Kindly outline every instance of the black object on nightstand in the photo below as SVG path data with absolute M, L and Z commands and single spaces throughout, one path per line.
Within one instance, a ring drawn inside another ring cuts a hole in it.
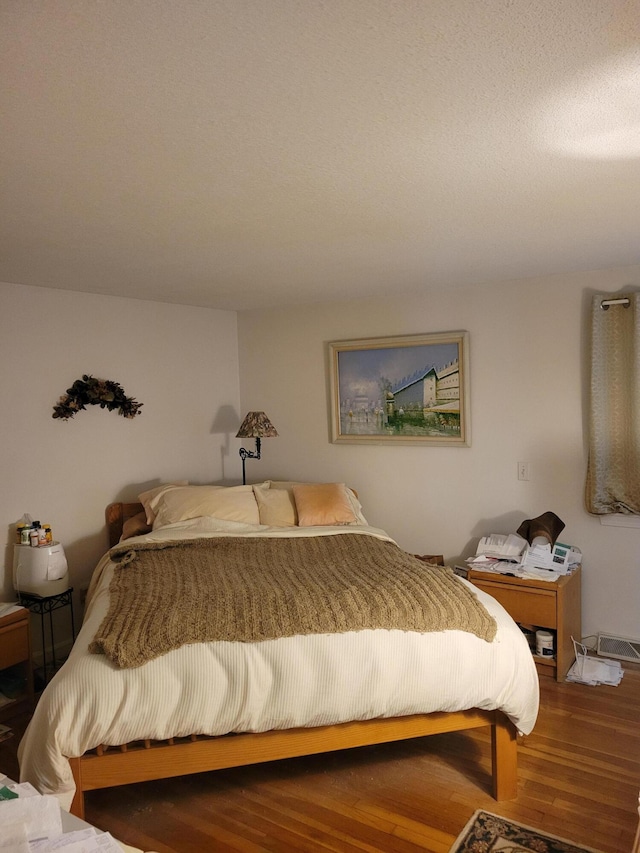
M 51 645 L 51 676 L 55 674 L 58 664 L 56 660 L 52 612 L 65 607 L 70 607 L 70 616 L 73 642 L 75 639 L 75 627 L 72 594 L 74 588 L 70 588 L 64 592 L 54 595 L 42 597 L 34 594 L 22 592 L 17 593 L 19 603 L 31 612 L 40 616 L 41 624 L 42 653 L 43 667 L 43 677 L 44 687 L 49 683 L 49 669 L 48 658 L 45 643 L 45 614 L 49 615 L 49 629 Z

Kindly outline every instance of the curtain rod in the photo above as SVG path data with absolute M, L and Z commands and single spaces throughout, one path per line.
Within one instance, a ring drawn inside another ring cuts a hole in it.
M 607 311 L 610 305 L 615 305 L 622 304 L 627 309 L 630 305 L 630 298 L 615 298 L 617 299 L 601 300 L 600 306 L 603 310 Z

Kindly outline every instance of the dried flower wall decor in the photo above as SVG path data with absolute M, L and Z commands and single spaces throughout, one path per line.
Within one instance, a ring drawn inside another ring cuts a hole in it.
M 87 405 L 98 405 L 111 411 L 117 410 L 119 415 L 130 419 L 140 414 L 140 409 L 143 404 L 126 395 L 121 385 L 113 381 L 100 379 L 84 374 L 81 379 L 77 379 L 53 408 L 53 418 L 68 420 L 74 417 L 77 412 L 85 409 Z

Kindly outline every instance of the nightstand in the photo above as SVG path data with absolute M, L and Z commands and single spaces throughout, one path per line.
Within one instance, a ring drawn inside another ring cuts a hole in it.
M 31 651 L 29 621 L 29 611 L 25 608 L 21 608 L 0 618 L 0 682 L 6 682 L 11 687 L 10 694 L 11 702 L 0 706 L 0 721 L 7 719 L 15 714 L 33 706 L 34 694 L 31 660 Z
M 575 658 L 572 637 L 579 642 L 581 638 L 581 567 L 577 567 L 569 574 L 561 576 L 554 582 L 531 579 L 525 579 L 469 569 L 468 577 L 469 581 L 498 600 L 516 622 L 525 628 L 538 629 L 548 629 L 555 632 L 555 656 L 551 658 L 533 654 L 539 674 L 555 677 L 557 681 L 563 681 Z

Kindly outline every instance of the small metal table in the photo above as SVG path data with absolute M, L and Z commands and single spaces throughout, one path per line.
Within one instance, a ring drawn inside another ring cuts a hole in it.
M 41 622 L 42 655 L 43 663 L 43 679 L 45 687 L 49 680 L 48 672 L 49 668 L 47 653 L 45 643 L 45 614 L 49 615 L 49 629 L 51 645 L 51 675 L 55 674 L 57 667 L 52 612 L 65 607 L 70 607 L 70 616 L 73 642 L 75 639 L 75 627 L 72 596 L 73 588 L 69 588 L 65 592 L 54 595 L 44 597 L 24 592 L 17 592 L 18 602 L 31 612 L 39 615 Z

